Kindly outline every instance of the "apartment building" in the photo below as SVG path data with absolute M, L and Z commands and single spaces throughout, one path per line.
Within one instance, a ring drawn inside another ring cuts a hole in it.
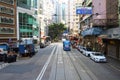
M 117 59 L 120 59 L 120 44 L 119 46 L 120 40 L 119 42 L 120 35 L 119 37 L 120 33 L 119 34 L 120 30 L 120 29 L 118 25 L 118 17 L 119 19 L 118 12 L 118 0 L 91 0 L 91 2 L 89 3 L 90 0 L 84 0 L 83 2 L 83 6 L 89 6 L 89 4 L 91 5 L 92 9 L 92 14 L 88 16 L 89 15 L 84 15 L 82 16 L 81 27 L 82 27 L 81 30 L 82 30 L 81 35 L 83 36 L 84 46 L 88 46 L 93 47 L 91 48 L 95 50 L 96 51 L 100 51 L 109 56 Z M 88 44 L 89 42 L 89 45 Z M 93 46 L 90 46 L 91 45 Z
M 54 21 L 54 17 L 53 19 L 54 14 L 53 13 L 55 12 L 54 9 L 55 11 L 54 6 L 54 2 L 50 0 L 45 0 L 47 1 L 43 0 L 40 0 L 38 6 L 39 6 L 38 9 L 38 16 L 39 20 L 40 32 L 40 36 L 41 38 L 45 36 L 48 36 L 48 30 L 49 32 L 48 25 L 50 24 Z
M 73 34 L 78 34 L 79 33 L 80 21 L 80 17 L 81 15 L 76 14 L 76 10 L 77 8 L 82 6 L 82 0 L 68 0 L 68 23 L 69 29 L 72 35 Z
M 0 42 L 12 42 L 10 41 L 14 42 L 12 41 L 17 41 L 17 34 L 16 19 L 16 0 L 0 0 Z
M 73 26 L 74 26 L 73 30 L 73 34 L 78 34 L 79 33 L 80 23 L 80 19 L 81 15 L 77 14 L 76 13 L 76 9 L 82 6 L 82 0 L 74 0 L 73 7 Z

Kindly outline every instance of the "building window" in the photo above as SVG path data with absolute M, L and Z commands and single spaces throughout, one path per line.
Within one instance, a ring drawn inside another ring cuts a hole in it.
M 14 9 L 13 8 L 9 8 L 2 6 L 0 6 L 0 13 L 11 14 L 9 15 L 14 15 Z
M 75 19 L 78 20 L 78 18 Z
M 0 23 L 5 24 L 14 24 L 14 18 L 12 18 L 0 16 Z
M 14 0 L 0 0 L 0 2 L 3 2 L 8 4 L 12 4 L 13 5 L 14 4 Z
M 15 33 L 15 29 L 13 28 L 4 27 L 0 27 L 0 34 L 14 34 Z
M 78 22 L 75 23 L 78 24 Z

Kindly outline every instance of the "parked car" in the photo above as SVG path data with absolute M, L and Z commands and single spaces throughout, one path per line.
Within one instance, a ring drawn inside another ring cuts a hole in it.
M 85 54 L 83 53 L 86 51 L 86 47 L 81 47 L 81 51 L 80 49 L 81 53 Z
M 0 48 L 0 54 L 7 54 L 7 50 L 3 49 L 5 48 Z
M 83 48 L 86 48 L 84 47 L 80 45 L 79 44 L 78 49 L 81 53 L 83 52 Z
M 6 59 L 7 55 L 9 49 L 9 45 L 6 43 L 0 43 L 0 61 L 2 61 L 6 62 L 7 58 Z
M 84 55 L 89 57 L 91 53 L 93 53 L 92 49 L 88 48 L 84 48 L 83 53 Z
M 92 52 L 94 53 L 90 54 L 90 58 L 96 62 L 107 62 L 107 60 L 105 56 L 103 56 L 105 55 L 100 52 Z

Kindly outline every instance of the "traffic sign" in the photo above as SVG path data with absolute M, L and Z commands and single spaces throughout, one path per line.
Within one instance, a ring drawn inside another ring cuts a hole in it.
M 76 14 L 92 14 L 92 7 L 80 7 L 76 9 Z

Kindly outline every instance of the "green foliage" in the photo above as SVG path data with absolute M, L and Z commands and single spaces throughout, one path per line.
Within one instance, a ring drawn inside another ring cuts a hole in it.
M 58 41 L 61 36 L 61 35 L 63 32 L 64 31 L 67 29 L 64 24 L 60 23 L 59 24 L 55 23 L 52 24 L 47 27 L 49 27 L 49 31 L 48 35 L 52 37 L 50 38 L 55 41 Z

